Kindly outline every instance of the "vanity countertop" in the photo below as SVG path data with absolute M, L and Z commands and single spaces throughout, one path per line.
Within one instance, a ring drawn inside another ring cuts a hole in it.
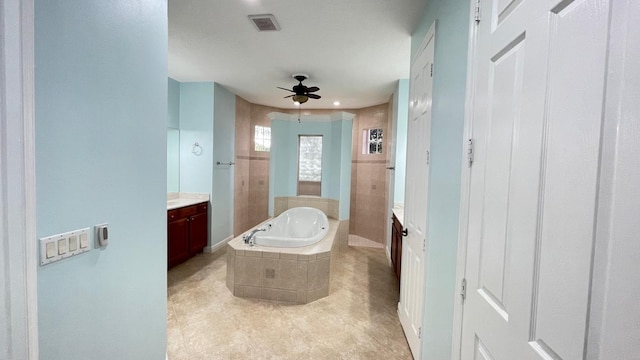
M 396 203 L 393 208 L 392 210 L 394 214 L 400 223 L 401 224 L 404 226 L 404 206 L 405 205 Z
M 167 210 L 175 209 L 209 201 L 209 194 L 189 193 L 177 193 L 167 193 Z

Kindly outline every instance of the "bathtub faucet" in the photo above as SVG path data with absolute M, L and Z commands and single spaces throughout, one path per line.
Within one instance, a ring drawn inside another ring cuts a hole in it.
M 258 229 L 254 229 L 250 234 L 246 235 L 243 236 L 243 240 L 245 244 L 249 244 L 250 246 L 254 246 L 255 244 L 255 234 L 258 232 L 262 231 L 266 231 L 266 229 L 264 228 L 256 228 Z

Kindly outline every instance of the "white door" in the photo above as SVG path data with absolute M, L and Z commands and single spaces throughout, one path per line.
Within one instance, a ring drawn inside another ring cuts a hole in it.
M 420 354 L 420 343 L 422 316 L 424 280 L 424 262 L 427 239 L 427 206 L 429 179 L 429 160 L 432 94 L 432 75 L 434 52 L 435 26 L 431 27 L 411 68 L 409 121 L 408 126 L 404 224 L 408 234 L 403 240 L 402 251 L 400 291 L 400 300 L 398 306 L 399 318 L 414 358 L 418 358 Z
M 585 359 L 597 193 L 607 43 L 609 3 L 605 0 L 481 0 L 480 21 L 476 26 L 476 44 L 471 85 L 473 95 L 471 125 L 475 156 L 470 172 L 469 213 L 467 228 L 467 253 L 465 273 L 467 289 L 462 326 L 461 359 L 527 360 L 532 359 Z

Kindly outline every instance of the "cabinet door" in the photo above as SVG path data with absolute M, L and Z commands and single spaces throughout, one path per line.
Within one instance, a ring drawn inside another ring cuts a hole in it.
M 395 216 L 393 218 L 393 234 L 392 255 L 392 259 L 394 270 L 399 281 L 400 280 L 401 266 L 402 246 L 402 242 L 403 238 L 402 231 L 403 231 L 402 226 Z
M 396 273 L 398 281 L 400 281 L 401 277 L 402 263 L 402 248 L 403 236 L 402 231 L 401 229 L 398 233 L 397 242 L 396 264 Z
M 395 272 L 396 264 L 397 244 L 398 236 L 398 232 L 396 226 L 396 219 L 394 215 L 394 218 L 393 216 L 391 240 L 392 240 L 391 247 L 391 258 L 394 270 Z
M 207 245 L 208 237 L 208 217 L 207 213 L 202 213 L 189 217 L 190 237 L 189 253 L 192 254 L 196 253 L 200 251 Z
M 171 267 L 187 259 L 189 255 L 189 223 L 188 218 L 182 218 L 168 223 L 168 266 Z

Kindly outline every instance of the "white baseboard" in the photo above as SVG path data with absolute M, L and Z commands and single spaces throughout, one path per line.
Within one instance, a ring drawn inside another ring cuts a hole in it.
M 392 265 L 391 255 L 389 250 L 391 250 L 387 247 L 385 247 L 385 251 L 389 266 L 393 266 Z
M 203 250 L 204 253 L 213 253 L 221 249 L 222 248 L 230 241 L 234 238 L 234 235 L 230 235 L 230 236 L 226 238 L 220 242 L 212 246 L 206 246 Z

